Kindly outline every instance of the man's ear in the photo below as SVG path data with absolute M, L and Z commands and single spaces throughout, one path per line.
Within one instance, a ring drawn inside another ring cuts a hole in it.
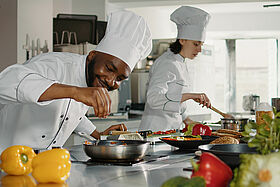
M 90 62 L 97 53 L 95 50 L 91 50 L 93 51 L 90 51 L 87 57 Z

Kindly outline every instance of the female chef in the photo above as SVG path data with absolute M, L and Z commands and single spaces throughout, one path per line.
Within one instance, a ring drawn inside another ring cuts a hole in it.
M 105 36 L 95 49 L 87 55 L 82 55 L 67 53 L 46 53 L 35 57 L 23 64 L 16 64 L 9 67 L 0 73 L 0 153 L 9 146 L 14 145 L 25 145 L 37 149 L 49 149 L 47 148 L 62 146 L 74 130 L 88 134 L 98 139 L 100 134 L 92 123 L 85 115 L 90 105 L 94 107 L 95 115 L 99 117 L 106 117 L 110 112 L 111 101 L 107 92 L 118 88 L 121 81 L 127 78 L 138 61 L 144 58 L 150 53 L 152 45 L 150 31 L 144 19 L 141 17 L 129 11 L 118 11 L 110 14 Z M 120 129 L 122 125 L 115 125 L 104 131 L 103 134 L 107 134 L 109 130 Z
M 203 93 L 191 93 L 191 83 L 189 77 L 189 73 L 187 68 L 186 59 L 193 59 L 200 53 L 205 37 L 205 30 L 210 17 L 208 13 L 200 9 L 187 6 L 182 6 L 174 11 L 171 15 L 170 20 L 176 23 L 178 31 L 177 40 L 171 44 L 169 49 L 155 61 L 150 70 L 148 83 L 146 103 L 139 130 L 163 131 L 173 129 L 178 129 L 183 121 L 191 121 L 186 115 L 184 101 L 192 99 L 201 104 L 202 106 L 211 107 L 211 103 L 208 97 Z

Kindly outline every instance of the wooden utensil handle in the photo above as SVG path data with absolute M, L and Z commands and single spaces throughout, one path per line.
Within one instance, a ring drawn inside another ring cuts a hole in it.
M 224 117 L 227 115 L 214 107 L 212 106 L 211 105 L 211 109 L 216 112 L 223 116 Z

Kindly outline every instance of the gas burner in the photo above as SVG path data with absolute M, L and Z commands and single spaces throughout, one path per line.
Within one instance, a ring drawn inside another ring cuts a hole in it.
M 142 158 L 144 159 L 132 160 L 117 160 L 119 159 L 114 160 L 98 159 L 92 158 L 85 162 L 81 162 L 89 166 L 96 166 L 100 165 L 107 166 L 135 166 L 139 164 L 142 164 L 156 161 L 169 158 L 169 156 L 167 155 L 147 155 Z

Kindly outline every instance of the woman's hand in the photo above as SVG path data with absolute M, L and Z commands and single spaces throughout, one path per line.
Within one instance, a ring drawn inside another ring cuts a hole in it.
M 211 103 L 209 99 L 205 93 L 184 93 L 182 96 L 181 102 L 183 102 L 187 100 L 192 99 L 202 105 L 204 106 L 202 107 L 206 106 L 207 108 L 211 108 Z

